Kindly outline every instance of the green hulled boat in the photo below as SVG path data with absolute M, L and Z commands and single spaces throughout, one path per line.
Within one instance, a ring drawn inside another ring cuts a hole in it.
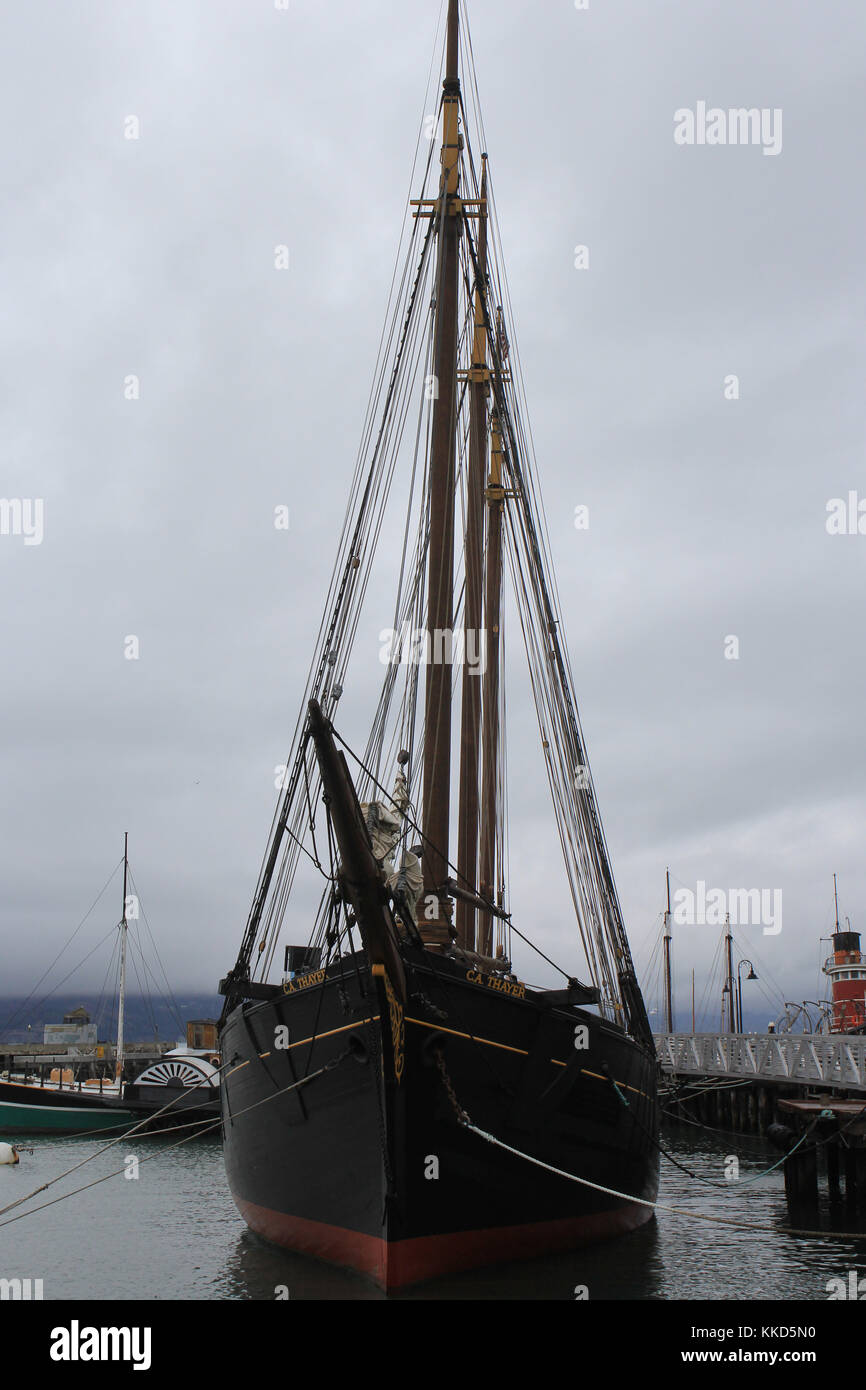
M 48 1133 L 85 1133 L 113 1129 L 118 1133 L 136 1123 L 136 1117 L 120 1105 L 116 1097 L 23 1082 L 0 1081 L 0 1135 Z

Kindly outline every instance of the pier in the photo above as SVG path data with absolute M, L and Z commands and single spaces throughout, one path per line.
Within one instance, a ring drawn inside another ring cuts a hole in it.
M 655 1036 L 656 1048 L 663 1077 L 663 1104 L 670 1117 L 732 1132 L 760 1133 L 784 1153 L 785 1194 L 792 1212 L 816 1210 L 823 1189 L 832 1206 L 844 1202 L 848 1217 L 866 1219 L 866 1036 L 850 1034 L 664 1034 Z
M 842 1034 L 752 1034 L 734 1033 L 696 1034 L 661 1034 L 656 1037 L 657 1052 L 663 1072 L 676 1076 L 718 1077 L 845 1089 L 863 1094 L 866 1102 L 866 1036 Z
M 80 1089 L 83 1082 L 89 1080 L 114 1080 L 116 1068 L 116 1047 L 112 1044 L 72 1044 L 64 1046 L 28 1043 L 24 1044 L 5 1044 L 0 1054 L 0 1074 L 37 1077 L 41 1084 L 51 1079 L 52 1071 L 59 1073 L 60 1085 Z M 177 1045 L 173 1041 L 125 1044 L 123 1074 L 125 1080 L 133 1080 L 144 1070 Z M 71 1081 L 64 1078 L 71 1072 Z

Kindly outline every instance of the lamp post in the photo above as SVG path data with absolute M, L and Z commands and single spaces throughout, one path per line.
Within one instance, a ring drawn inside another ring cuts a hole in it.
M 740 970 L 742 965 L 748 965 L 750 970 L 746 980 L 754 980 L 759 978 L 754 970 L 754 967 L 751 961 L 747 959 L 743 959 L 738 962 L 737 969 L 737 1031 L 743 1033 L 742 999 L 742 995 Z

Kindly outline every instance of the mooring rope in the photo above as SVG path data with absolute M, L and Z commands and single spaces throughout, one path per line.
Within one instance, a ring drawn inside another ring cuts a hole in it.
M 471 1131 L 492 1145 L 561 1177 L 603 1194 L 612 1196 L 633 1204 L 739 1229 L 760 1231 L 767 1234 L 786 1234 L 802 1236 L 866 1241 L 866 1231 L 854 1232 L 823 1231 L 800 1228 L 770 1226 L 698 1212 L 656 1201 L 652 1201 L 628 1194 L 567 1172 L 506 1144 L 467 1120 L 462 1120 L 463 1127 Z
M 611 1076 L 610 1081 L 623 1106 L 630 1112 L 633 1120 L 659 1152 L 664 1157 L 693 1180 L 734 1195 L 738 1190 L 728 1182 L 722 1183 L 702 1177 L 689 1169 L 671 1154 L 667 1150 L 657 1137 L 642 1123 L 615 1080 Z M 828 1112 L 822 1112 L 811 1123 L 792 1147 L 767 1169 L 746 1179 L 737 1180 L 739 1187 L 750 1185 L 773 1172 L 798 1150 L 809 1136 L 822 1118 L 826 1118 Z
M 232 1120 L 278 1097 L 294 1090 L 333 1069 L 350 1055 L 350 1051 L 346 1050 L 337 1057 L 332 1059 L 317 1071 L 302 1078 L 298 1081 L 255 1102 L 241 1110 L 233 1113 Z M 67 1193 L 63 1194 L 49 1201 L 0 1223 L 0 1228 L 43 1210 L 125 1172 L 125 1166 Z M 140 1164 L 150 1161 L 185 1144 L 222 1125 L 222 1117 L 199 1129 L 194 1133 L 141 1159 Z M 28 1200 L 68 1174 L 63 1174 L 36 1190 L 27 1197 L 22 1198 L 2 1209 L 1 1214 Z M 113 1145 L 108 1145 L 98 1152 L 104 1152 Z M 70 1168 L 69 1172 L 76 1171 Z M 126 1138 L 130 1136 L 120 1136 Z
M 79 1162 L 22 1197 L 0 1209 L 0 1216 L 31 1199 L 87 1164 L 100 1155 L 123 1141 L 131 1138 L 146 1125 L 167 1112 L 185 1096 L 205 1085 L 211 1085 L 212 1078 L 205 1078 L 193 1086 L 189 1086 L 159 1109 L 144 1117 L 130 1128 L 124 1128 L 124 1132 L 99 1148 Z M 70 1138 L 86 1137 L 87 1131 L 80 1131 L 63 1137 Z M 107 1126 L 107 1130 L 118 1128 L 124 1122 L 118 1122 L 118 1126 Z M 216 1071 L 221 1071 L 225 1064 Z

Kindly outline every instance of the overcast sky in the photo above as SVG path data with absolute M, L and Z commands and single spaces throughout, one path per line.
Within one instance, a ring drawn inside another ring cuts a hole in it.
M 73 5 L 7 6 L 3 37 L 2 440 L 0 499 L 43 499 L 42 544 L 0 534 L 2 993 L 27 992 L 105 883 L 129 829 L 135 881 L 176 987 L 210 989 L 234 961 L 274 808 L 274 768 L 286 755 L 333 559 L 383 320 L 439 16 L 439 0 L 288 0 L 132 0 Z M 864 497 L 863 63 L 866 14 L 856 0 L 821 5 L 801 0 L 589 0 L 469 0 L 473 43 L 520 350 L 581 714 L 625 916 L 639 962 L 649 959 L 669 863 L 675 885 L 780 889 L 782 931 L 738 930 L 791 1000 L 826 996 L 816 971 L 833 918 L 832 873 L 853 929 L 864 928 L 864 535 L 828 535 L 828 501 Z M 538 739 L 521 687 L 515 686 L 512 768 L 512 891 L 516 923 L 576 969 L 554 827 L 537 777 Z M 775 110 L 780 147 L 675 143 L 675 112 L 700 104 Z M 681 1000 L 693 965 L 700 988 L 720 930 L 692 925 L 674 938 Z M 86 950 L 119 916 L 120 883 L 82 932 Z M 76 981 L 98 986 L 105 968 L 98 958 Z M 274 530 L 273 508 L 290 506 L 290 531 Z M 274 270 L 274 245 L 290 247 L 290 270 Z M 531 957 L 516 957 L 526 979 L 544 979 Z M 590 507 L 589 530 L 573 528 L 577 505 Z M 575 269 L 575 245 L 589 247 L 589 268 Z M 140 641 L 139 659 L 124 658 L 128 635 Z M 139 379 L 140 399 L 124 398 L 129 376 Z M 307 940 L 306 917 L 287 936 Z

